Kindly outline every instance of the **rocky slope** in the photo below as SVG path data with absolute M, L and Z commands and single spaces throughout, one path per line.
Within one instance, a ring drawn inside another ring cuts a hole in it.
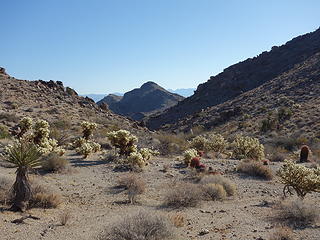
M 47 82 L 42 80 L 34 81 L 19 80 L 6 74 L 5 69 L 0 67 L 0 124 L 5 125 L 12 128 L 22 117 L 27 116 L 37 119 L 38 118 L 44 119 L 50 122 L 56 122 L 66 120 L 72 124 L 76 128 L 82 120 L 97 122 L 101 128 L 120 129 L 118 128 L 128 129 L 138 135 L 145 136 L 148 132 L 145 128 L 139 127 L 137 123 L 126 118 L 113 113 L 109 110 L 100 108 L 92 99 L 79 96 L 74 90 L 68 87 L 64 87 L 62 82 L 58 81 L 51 81 Z
M 180 102 L 175 106 L 167 110 L 163 113 L 153 116 L 147 121 L 147 126 L 152 129 L 156 129 L 166 124 L 170 124 L 174 123 L 178 120 L 201 111 L 209 107 L 221 104 L 229 100 L 234 99 L 244 93 L 260 86 L 282 75 L 294 68 L 298 64 L 302 63 L 315 54 L 320 51 L 320 29 L 313 32 L 293 39 L 280 47 L 272 47 L 271 51 L 262 53 L 258 56 L 233 65 L 229 67 L 219 74 L 211 77 L 207 82 L 199 85 L 194 95 Z M 278 84 L 281 85 L 282 81 L 280 77 Z
M 99 100 L 98 104 L 106 103 L 113 112 L 129 117 L 135 120 L 141 120 L 146 116 L 158 112 L 160 112 L 166 109 L 175 105 L 180 101 L 185 98 L 181 96 L 173 93 L 171 93 L 153 82 L 147 82 L 140 87 L 132 90 L 124 94 L 124 96 L 122 97 L 110 94 L 100 101 Z
M 257 135 L 262 133 L 262 121 L 271 123 L 267 126 L 266 132 L 276 131 L 281 135 L 290 135 L 296 133 L 310 137 L 316 137 L 320 138 L 320 126 L 319 122 L 320 116 L 320 51 L 287 72 L 286 72 L 256 88 L 240 95 L 233 99 L 212 107 L 207 108 L 174 124 L 165 126 L 164 129 L 171 130 L 187 131 L 194 126 L 203 126 L 204 128 L 218 131 L 228 135 L 237 132 L 244 132 L 247 134 Z M 273 124 L 272 121 L 280 118 L 280 123 Z

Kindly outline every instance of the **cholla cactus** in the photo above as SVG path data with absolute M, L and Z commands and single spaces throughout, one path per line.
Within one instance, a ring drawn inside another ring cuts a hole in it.
M 210 133 L 209 138 L 207 145 L 207 150 L 211 150 L 218 153 L 224 153 L 228 145 L 228 143 L 222 135 L 218 134 L 211 134 Z
M 125 130 L 119 130 L 117 131 L 113 131 L 107 134 L 107 136 L 111 143 L 114 147 L 119 148 L 119 154 L 123 156 L 129 156 L 132 152 L 136 152 L 137 150 L 135 143 L 138 140 L 136 136 L 132 135 L 129 131 Z
M 199 151 L 206 151 L 209 143 L 208 139 L 207 139 L 203 136 L 196 136 L 196 137 L 192 139 L 189 143 L 191 148 L 193 148 Z
M 292 161 L 284 160 L 284 164 L 281 168 L 276 174 L 281 178 L 280 180 L 284 185 L 283 192 L 286 197 L 286 193 L 292 194 L 290 188 L 294 189 L 299 197 L 304 198 L 307 193 L 314 192 L 320 192 L 320 168 L 312 169 L 306 167 L 302 165 L 296 164 Z
M 24 117 L 24 119 L 23 117 L 19 123 L 20 131 L 17 136 L 19 138 L 21 138 L 25 133 L 31 129 L 33 122 L 32 118 L 26 117 Z
M 83 138 L 87 140 L 89 140 L 92 135 L 93 135 L 93 131 L 97 128 L 97 124 L 95 123 L 84 121 L 82 123 L 81 121 L 81 126 L 83 130 L 82 133 L 83 131 Z
M 191 149 L 187 149 L 184 153 L 184 162 L 186 165 L 190 165 L 192 159 L 196 157 L 198 157 L 198 153 L 196 149 L 192 148 Z
M 127 161 L 131 166 L 136 166 L 140 168 L 143 168 L 146 164 L 147 166 L 147 161 L 144 160 L 142 154 L 138 152 L 133 152 L 128 156 Z
M 92 137 L 94 129 L 96 129 L 97 125 L 98 124 L 94 123 L 83 121 L 81 124 L 82 129 L 83 127 L 83 137 L 81 137 L 75 140 L 72 144 L 73 147 L 75 148 L 76 152 L 84 156 L 84 158 L 86 158 L 92 153 L 93 153 L 97 152 L 101 150 L 101 145 L 93 141 L 89 140 L 90 138 L 91 137 Z
M 101 145 L 92 141 L 89 140 L 89 141 L 82 142 L 80 146 L 76 148 L 76 152 L 84 156 L 84 158 L 87 158 L 91 153 L 95 153 L 101 150 Z
M 259 141 L 257 138 L 246 137 L 240 136 L 242 135 L 237 135 L 232 145 L 234 149 L 232 154 L 234 158 L 241 159 L 248 158 L 258 160 L 262 160 L 264 157 L 264 147 Z

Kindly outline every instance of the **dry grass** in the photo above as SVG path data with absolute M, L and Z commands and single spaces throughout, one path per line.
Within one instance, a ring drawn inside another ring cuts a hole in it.
M 63 157 L 58 155 L 58 154 L 52 152 L 44 157 L 42 160 L 42 169 L 49 172 L 61 172 L 66 169 L 68 165 L 68 161 Z
M 277 210 L 276 219 L 282 223 L 284 223 L 288 225 L 288 226 L 299 227 L 306 227 L 316 223 L 320 216 L 319 211 L 315 205 L 299 199 L 294 199 L 296 200 L 289 200 L 281 202 L 276 208 Z
M 146 188 L 146 184 L 144 180 L 136 175 L 134 174 L 130 174 L 123 176 L 119 179 L 118 184 L 119 187 L 122 187 L 126 189 L 128 194 L 129 202 L 132 204 L 136 202 L 136 200 L 137 196 L 142 194 L 144 193 Z
M 156 138 L 160 141 L 159 150 L 162 155 L 166 155 L 179 154 L 188 148 L 188 143 L 185 136 L 182 134 L 178 135 L 174 134 L 162 133 L 163 134 L 158 134 Z
M 60 222 L 61 226 L 63 226 L 67 225 L 69 221 L 71 218 L 71 213 L 68 211 L 64 211 L 60 216 Z
M 48 189 L 40 185 L 35 184 L 33 185 L 32 186 L 32 196 L 29 202 L 29 207 L 32 208 L 55 208 L 59 206 L 62 202 L 61 196 L 55 193 L 50 192 Z
M 204 197 L 205 199 L 214 200 L 218 200 L 222 201 L 226 199 L 227 195 L 227 193 L 222 185 L 213 183 L 209 183 L 202 186 L 203 191 L 204 193 Z
M 142 211 L 128 216 L 123 219 L 108 227 L 106 231 L 99 239 L 102 240 L 149 240 L 162 240 L 171 239 L 173 234 L 170 226 L 166 218 L 163 217 L 154 213 L 150 213 Z
M 293 235 L 292 229 L 291 229 L 287 227 L 280 227 L 276 229 L 275 230 L 271 236 L 270 236 L 269 240 L 295 240 L 294 236 Z
M 237 167 L 237 171 L 253 177 L 256 177 L 261 178 L 265 180 L 270 180 L 273 178 L 273 174 L 271 169 L 260 162 L 252 161 L 242 161 L 244 162 L 240 162 Z
M 10 189 L 13 183 L 13 182 L 9 180 L 10 179 L 4 177 L 0 177 L 0 203 L 5 204 L 7 204 L 10 200 Z
M 201 180 L 200 183 L 204 185 L 211 184 L 216 184 L 221 185 L 224 189 L 228 197 L 229 196 L 233 196 L 236 194 L 237 190 L 236 184 L 234 183 L 230 180 L 226 178 L 221 175 L 206 175 L 208 176 L 204 176 Z
M 200 202 L 202 198 L 203 194 L 198 185 L 190 183 L 181 183 L 170 189 L 169 190 L 166 194 L 164 202 L 164 206 L 172 208 L 176 208 L 193 207 L 197 206 Z
M 186 220 L 184 215 L 179 213 L 177 213 L 173 215 L 170 218 L 170 219 L 173 225 L 177 228 L 184 227 L 186 223 Z

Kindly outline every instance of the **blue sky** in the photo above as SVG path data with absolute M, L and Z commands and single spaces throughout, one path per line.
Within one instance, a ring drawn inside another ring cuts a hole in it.
M 18 78 L 32 80 L 59 80 L 81 93 L 100 93 L 123 92 L 139 86 L 147 81 L 154 81 L 164 87 L 173 89 L 195 87 L 200 83 L 205 82 L 211 75 L 215 75 L 230 65 L 269 49 L 273 46 L 282 44 L 295 36 L 316 30 L 320 25 L 320 1 L 314 0 L 115 0 L 1 0 L 0 28 L 0 65 L 6 68 L 9 74 Z

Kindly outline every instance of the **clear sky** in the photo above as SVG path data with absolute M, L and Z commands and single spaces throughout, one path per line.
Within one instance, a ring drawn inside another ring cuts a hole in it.
M 0 65 L 6 68 L 8 73 L 16 78 L 32 80 L 59 80 L 81 93 L 99 93 L 124 92 L 139 86 L 147 81 L 154 81 L 164 87 L 173 89 L 195 87 L 200 83 L 205 82 L 211 75 L 215 75 L 230 65 L 268 50 L 273 46 L 282 44 L 294 37 L 317 29 L 320 25 L 320 0 L 314 0 L 1 0 L 0 23 Z

